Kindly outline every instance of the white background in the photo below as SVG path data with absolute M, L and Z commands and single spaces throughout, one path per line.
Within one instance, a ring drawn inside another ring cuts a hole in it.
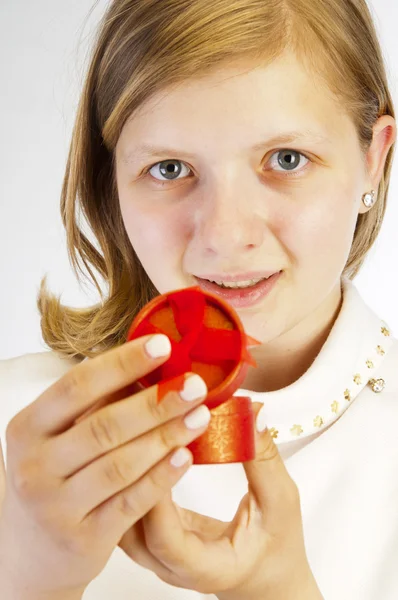
M 50 289 L 62 294 L 62 303 L 78 306 L 91 304 L 96 298 L 94 291 L 80 289 L 69 265 L 63 228 L 59 214 L 59 199 L 75 111 L 82 82 L 84 63 L 95 25 L 108 2 L 89 0 L 0 0 L 0 113 L 1 117 L 0 180 L 0 262 L 1 267 L 0 336 L 0 359 L 46 349 L 41 337 L 35 299 L 40 279 L 47 272 Z M 398 336 L 398 292 L 397 273 L 398 251 L 397 235 L 398 211 L 398 157 L 395 158 L 388 207 L 382 231 L 376 244 L 355 283 L 368 303 Z M 398 52 L 397 44 L 398 2 L 394 0 L 374 0 L 371 5 L 386 60 L 393 96 L 397 106 Z

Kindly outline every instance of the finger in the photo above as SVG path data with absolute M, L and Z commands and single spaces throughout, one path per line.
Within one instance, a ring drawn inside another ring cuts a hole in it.
M 231 522 L 226 522 L 183 508 L 174 502 L 171 494 L 166 494 L 162 500 L 143 518 L 143 523 L 148 523 L 148 533 L 151 527 L 155 523 L 155 519 L 165 519 L 172 524 L 174 519 L 178 519 L 180 527 L 176 531 L 192 532 L 196 534 L 205 541 L 208 540 L 216 540 L 220 538 L 231 524 Z
M 116 391 L 104 397 L 91 406 L 82 414 L 76 419 L 75 418 L 74 424 L 77 424 L 101 408 L 109 405 L 141 391 L 144 387 L 139 382 L 135 382 Z
M 256 443 L 256 456 L 254 460 L 243 463 L 243 465 L 249 485 L 249 491 L 253 495 L 260 510 L 265 514 L 269 513 L 270 520 L 278 516 L 282 518 L 286 517 L 286 511 L 291 509 L 298 499 L 297 486 L 290 476 L 271 435 L 267 427 L 265 430 L 261 432 L 256 431 L 255 435 Z M 263 406 L 257 415 L 257 422 L 260 423 L 264 420 Z
M 181 478 L 193 463 L 193 455 L 187 448 L 177 450 L 182 450 L 188 454 L 188 461 L 180 466 L 174 466 L 171 461 L 176 452 L 171 453 L 156 465 L 140 479 L 111 498 L 87 515 L 86 519 L 89 529 L 93 528 L 97 533 L 99 539 L 107 540 L 114 545 L 118 544 L 122 536 L 162 499 Z
M 171 346 L 169 339 L 163 335 L 148 335 L 124 344 L 87 361 L 82 362 L 69 371 L 44 392 L 37 400 L 22 411 L 26 427 L 33 433 L 50 436 L 63 431 L 72 425 L 75 420 L 106 395 L 111 394 L 119 389 L 128 385 L 157 368 L 170 356 Z M 153 359 L 151 352 L 159 356 Z
M 225 536 L 216 539 L 212 536 L 208 536 L 184 529 L 176 507 L 169 496 L 164 496 L 142 519 L 145 534 L 146 546 L 150 554 L 179 577 L 180 581 L 186 582 L 186 587 L 196 586 L 198 582 L 206 584 L 210 591 L 214 586 L 214 580 L 219 578 L 220 556 L 222 561 L 222 577 L 224 582 L 234 582 L 237 574 L 237 556 L 234 546 L 230 539 Z
M 145 538 L 143 530 L 143 523 L 141 519 L 125 533 L 119 542 L 119 547 L 125 552 L 128 557 L 141 566 L 152 571 L 154 573 L 165 582 L 174 585 L 178 585 L 175 574 L 169 569 L 157 560 L 149 551 L 146 546 Z
M 196 512 L 182 507 L 173 501 L 171 493 L 164 497 L 159 504 L 163 504 L 166 510 L 167 508 L 167 503 L 169 508 L 176 511 L 182 527 L 185 531 L 189 531 L 193 532 L 200 537 L 203 541 L 210 540 L 216 540 L 223 536 L 232 523 L 230 522 L 222 521 Z M 145 516 L 143 520 L 145 522 Z M 154 513 L 156 510 L 155 506 Z
M 156 428 L 126 444 L 102 456 L 64 481 L 63 487 L 68 503 L 74 506 L 74 511 L 82 518 L 94 508 L 114 495 L 137 481 L 173 450 L 179 447 L 184 447 L 203 434 L 207 427 L 211 416 L 209 409 L 205 405 L 201 405 L 183 417 L 178 417 Z
M 165 495 L 142 519 L 145 535 L 146 545 L 150 553 L 166 567 L 177 574 L 190 575 L 195 579 L 206 571 L 210 573 L 215 564 L 219 562 L 220 552 L 224 559 L 232 555 L 228 540 L 219 540 L 215 535 L 205 536 L 203 531 L 199 533 L 185 529 L 179 510 L 172 500 L 171 495 Z M 234 563 L 228 560 L 222 563 L 227 576 L 228 562 Z
M 178 511 L 170 495 L 166 494 L 142 519 L 143 526 L 147 547 L 151 554 L 169 569 L 174 570 L 179 563 L 181 556 L 188 552 L 192 553 L 191 544 L 201 543 L 192 532 L 186 530 L 184 527 Z
M 233 521 L 227 523 L 195 513 L 195 526 L 205 526 L 199 531 L 187 531 L 184 527 L 184 519 L 181 515 L 181 508 L 172 502 L 170 495 L 166 495 L 142 519 L 147 550 L 156 559 L 186 582 L 207 582 L 209 590 L 213 587 L 212 581 L 219 578 L 219 565 L 222 560 L 222 575 L 224 583 L 232 587 L 240 580 L 246 579 L 263 551 L 263 536 L 258 535 L 261 524 L 258 517 L 254 515 L 247 494 L 242 500 Z
M 2 447 L 1 438 L 0 440 L 0 514 L 1 512 L 2 506 L 5 495 L 6 489 L 6 470 L 3 452 Z
M 184 508 L 175 503 L 174 504 L 182 524 L 185 529 L 194 532 L 203 539 L 211 539 L 215 540 L 221 537 L 225 534 L 231 524 L 230 522 L 222 521 Z
M 51 473 L 58 477 L 69 477 L 78 470 L 110 451 L 127 443 L 132 440 L 178 416 L 185 414 L 203 401 L 207 393 L 207 387 L 200 375 L 187 373 L 181 384 L 180 392 L 173 391 L 168 393 L 162 401 L 158 403 L 158 385 L 153 386 L 129 397 L 107 406 L 86 418 L 62 434 L 48 440 L 47 454 L 49 462 L 47 467 Z M 176 380 L 180 380 L 179 375 Z

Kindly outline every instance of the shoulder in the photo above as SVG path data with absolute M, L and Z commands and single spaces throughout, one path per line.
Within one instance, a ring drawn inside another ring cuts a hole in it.
M 4 438 L 5 429 L 10 420 L 25 407 L 30 404 L 46 389 L 73 367 L 79 363 L 79 359 L 73 358 L 66 358 L 52 351 L 27 354 L 4 360 L 0 360 L 0 437 Z
M 39 353 L 32 353 L 15 357 L 10 359 L 0 360 L 0 388 L 1 392 L 11 392 L 18 388 L 40 388 L 40 386 L 50 380 L 54 381 L 62 376 L 80 361 L 74 358 L 66 358 L 52 351 L 47 351 Z
M 385 386 L 385 391 L 395 396 L 398 406 L 398 338 L 393 337 L 391 341 L 392 342 L 383 362 L 378 370 L 377 375 L 375 375 L 375 379 L 380 378 L 384 380 Z
M 398 447 L 395 442 L 396 436 L 395 432 L 398 419 L 398 339 L 392 338 L 384 359 L 375 371 L 369 373 L 369 383 L 360 394 L 364 402 L 359 402 L 356 408 L 359 412 L 363 408 L 363 414 L 367 421 L 367 426 L 371 432 L 378 430 L 382 433 L 383 445 L 388 440 L 393 443 L 394 447 Z M 398 460 L 398 452 L 394 451 Z M 357 404 L 354 402 L 353 407 Z

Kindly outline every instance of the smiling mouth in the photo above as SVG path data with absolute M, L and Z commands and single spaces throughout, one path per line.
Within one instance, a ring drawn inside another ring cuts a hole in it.
M 277 284 L 283 274 L 283 270 L 266 277 L 255 280 L 246 280 L 231 282 L 226 282 L 218 280 L 211 280 L 195 277 L 198 285 L 203 289 L 219 296 L 236 308 L 246 308 L 257 304 L 270 293 Z

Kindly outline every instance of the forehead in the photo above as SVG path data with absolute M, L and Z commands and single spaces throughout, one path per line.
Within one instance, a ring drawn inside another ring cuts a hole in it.
M 119 144 L 126 159 L 132 149 L 124 143 L 134 138 L 146 141 L 157 141 L 156 136 L 159 131 L 164 145 L 170 138 L 175 139 L 176 130 L 182 143 L 186 149 L 190 140 L 216 138 L 227 145 L 237 138 L 248 143 L 261 133 L 272 137 L 283 131 L 310 130 L 316 135 L 331 138 L 353 132 L 353 124 L 322 78 L 307 71 L 291 52 L 266 65 L 256 65 L 243 63 L 227 66 L 203 77 L 184 82 L 159 92 L 142 105 L 131 117 L 125 126 Z M 351 127 L 347 133 L 347 125 Z

